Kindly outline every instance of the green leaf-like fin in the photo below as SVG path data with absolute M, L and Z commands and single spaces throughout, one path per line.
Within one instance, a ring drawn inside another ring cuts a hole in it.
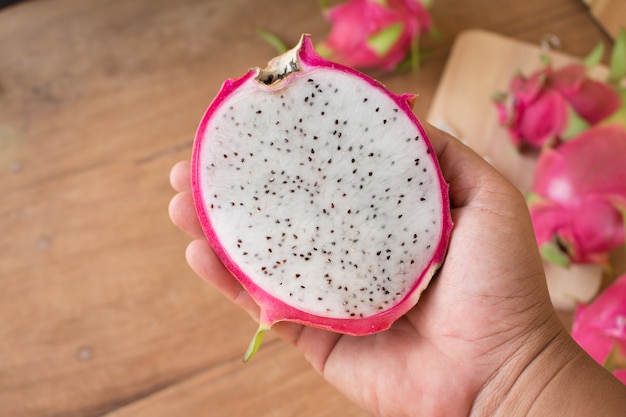
M 551 65 L 552 60 L 550 56 L 548 54 L 544 53 L 542 53 L 539 58 L 540 58 L 541 63 L 545 66 L 547 66 Z
M 564 131 L 562 134 L 562 139 L 566 141 L 575 137 L 579 134 L 586 130 L 590 127 L 590 124 L 577 113 L 572 107 L 568 105 L 567 110 L 568 115 L 567 118 L 567 123 Z
M 384 28 L 375 34 L 369 37 L 366 44 L 379 56 L 383 56 L 388 53 L 391 48 L 397 41 L 400 37 L 404 28 L 403 23 L 395 23 Z
M 599 64 L 601 60 L 604 53 L 604 44 L 600 41 L 588 56 L 584 58 L 583 62 L 588 71 L 589 70 Z
M 538 194 L 534 192 L 531 191 L 526 194 L 525 198 L 528 206 L 531 206 L 537 204 L 541 204 L 545 202 L 546 200 Z
M 278 54 L 282 54 L 288 51 L 290 49 L 285 42 L 281 40 L 278 36 L 270 32 L 263 30 L 258 31 L 259 36 L 263 39 L 276 50 Z
M 248 362 L 255 354 L 258 350 L 262 342 L 265 331 L 269 330 L 270 326 L 261 322 L 250 343 L 244 355 L 243 360 L 244 362 Z
M 617 343 L 614 343 L 613 347 L 606 359 L 603 365 L 605 369 L 611 372 L 621 369 L 626 369 L 626 355 L 622 354 Z
M 621 29 L 613 48 L 611 57 L 609 78 L 609 82 L 614 83 L 619 83 L 623 79 L 626 74 L 626 30 Z
M 568 256 L 560 249 L 558 244 L 554 242 L 549 242 L 542 245 L 541 244 L 540 251 L 542 258 L 551 263 L 560 266 L 564 268 L 569 268 L 570 264 L 570 260 Z

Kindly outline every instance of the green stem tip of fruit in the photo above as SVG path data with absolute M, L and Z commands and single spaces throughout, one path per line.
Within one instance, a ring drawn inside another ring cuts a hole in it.
M 268 31 L 262 30 L 258 30 L 258 35 L 277 51 L 278 54 L 282 54 L 288 51 L 290 49 L 285 42 L 273 33 Z
M 265 323 L 260 323 L 258 328 L 253 337 L 244 355 L 243 360 L 244 362 L 248 362 L 255 354 L 258 350 L 262 342 L 265 332 L 270 329 L 270 325 L 264 324 Z

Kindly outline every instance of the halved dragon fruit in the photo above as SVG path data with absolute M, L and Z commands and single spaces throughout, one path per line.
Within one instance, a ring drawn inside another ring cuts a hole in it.
M 382 331 L 413 307 L 444 258 L 452 226 L 447 187 L 426 134 L 410 108 L 414 95 L 393 95 L 379 83 L 354 70 L 320 58 L 306 35 L 295 48 L 271 60 L 267 69 L 253 69 L 239 79 L 226 81 L 206 112 L 196 133 L 192 165 L 192 184 L 197 213 L 208 241 L 219 258 L 261 307 L 260 326 L 244 358 L 249 359 L 258 348 L 264 331 L 276 322 L 286 320 L 350 335 L 365 335 Z

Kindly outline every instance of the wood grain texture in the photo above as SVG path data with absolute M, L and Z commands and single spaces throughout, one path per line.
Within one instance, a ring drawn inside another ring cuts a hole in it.
M 621 28 L 626 28 L 626 2 L 619 0 L 583 0 L 589 5 L 591 13 L 612 37 L 616 38 Z
M 0 10 L 0 210 L 0 416 L 158 416 L 162 415 L 209 416 L 360 416 L 364 415 L 305 365 L 290 347 L 270 334 L 255 361 L 244 366 L 239 359 L 256 325 L 193 274 L 183 258 L 188 238 L 168 222 L 167 205 L 173 193 L 168 184 L 169 168 L 178 160 L 189 158 L 193 135 L 201 115 L 224 79 L 242 74 L 251 66 L 262 65 L 275 53 L 256 34 L 263 27 L 294 43 L 303 31 L 321 40 L 329 29 L 314 1 L 277 0 L 270 2 L 186 0 L 31 0 Z M 424 41 L 429 53 L 420 72 L 399 74 L 370 73 L 396 91 L 419 92 L 416 114 L 427 114 L 455 37 L 469 28 L 482 28 L 528 42 L 537 42 L 547 33 L 558 34 L 567 53 L 584 56 L 598 41 L 609 42 L 578 0 L 505 0 L 497 4 L 486 0 L 436 0 L 432 14 L 444 38 Z

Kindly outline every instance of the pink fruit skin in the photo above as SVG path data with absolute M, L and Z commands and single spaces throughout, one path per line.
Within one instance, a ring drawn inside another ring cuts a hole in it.
M 381 68 L 385 70 L 393 70 L 407 55 L 411 48 L 412 43 L 421 33 L 425 33 L 430 29 L 431 21 L 429 13 L 419 0 L 389 0 L 385 2 L 366 0 L 351 0 L 343 4 L 332 7 L 326 13 L 326 17 L 333 25 L 329 36 L 322 46 L 330 51 L 332 58 L 346 65 L 359 68 Z M 382 30 L 394 24 L 404 25 L 400 37 L 385 54 L 380 55 L 368 45 L 368 39 Z
M 588 123 L 594 124 L 606 118 L 618 110 L 622 102 L 618 93 L 608 85 L 591 79 L 587 76 L 585 66 L 574 64 L 555 71 L 549 65 L 527 77 L 520 74 L 512 79 L 507 99 L 497 100 L 496 105 L 500 123 L 508 128 L 512 142 L 517 146 L 529 146 L 533 148 L 540 148 L 546 145 L 553 145 L 559 142 L 569 123 L 568 109 L 572 110 Z
M 413 289 L 404 299 L 394 306 L 378 314 L 369 317 L 348 319 L 332 318 L 307 313 L 292 307 L 258 287 L 239 267 L 229 256 L 221 245 L 213 229 L 207 210 L 204 206 L 200 187 L 202 167 L 199 160 L 202 143 L 207 126 L 213 114 L 228 96 L 247 80 L 257 75 L 257 70 L 253 69 L 239 79 L 225 81 L 220 91 L 205 113 L 197 130 L 193 152 L 191 173 L 193 194 L 197 213 L 204 232 L 208 241 L 223 264 L 236 278 L 261 308 L 260 325 L 268 328 L 274 323 L 281 321 L 290 321 L 350 335 L 363 335 L 375 333 L 389 328 L 393 322 L 413 307 L 425 285 L 420 285 L 425 280 L 429 280 L 444 259 L 453 223 L 450 216 L 448 186 L 438 169 L 443 210 L 441 238 L 429 267 L 425 270 Z M 317 54 L 309 36 L 304 36 L 298 55 L 302 71 L 314 67 L 327 67 L 363 78 L 374 88 L 382 90 L 392 98 L 400 109 L 412 118 L 424 140 L 428 143 L 427 136 L 423 128 L 413 114 L 409 104 L 414 96 L 410 95 L 394 95 L 386 91 L 380 83 L 361 74 L 354 69 L 325 60 Z M 439 166 L 434 152 L 431 147 L 430 157 L 437 168 Z M 288 77 L 280 82 L 290 82 Z
M 610 125 L 593 127 L 555 149 L 547 149 L 543 151 L 537 163 L 532 188 L 532 192 L 538 196 L 529 206 L 539 246 L 551 241 L 557 234 L 568 247 L 573 262 L 605 262 L 609 251 L 624 243 L 624 224 L 622 211 L 626 209 L 626 165 L 623 160 L 626 153 L 626 131 L 622 126 Z
M 611 353 L 617 356 L 617 361 L 621 363 L 614 371 L 614 375 L 626 385 L 626 362 L 626 274 L 616 280 L 613 284 L 602 293 L 589 305 L 580 305 L 575 314 L 571 335 L 587 353 L 600 364 L 604 364 Z M 615 364 L 607 364 L 612 368 Z
M 562 68 L 552 73 L 549 78 L 550 85 L 564 97 L 581 117 L 591 124 L 596 124 L 613 113 L 620 107 L 621 101 L 617 92 L 611 87 L 605 83 L 594 80 L 588 77 L 586 68 L 582 65 L 574 64 Z

